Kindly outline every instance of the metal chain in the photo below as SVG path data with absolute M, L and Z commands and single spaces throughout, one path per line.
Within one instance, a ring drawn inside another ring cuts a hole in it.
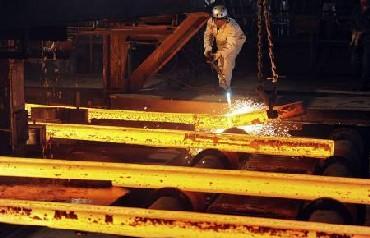
M 49 85 L 47 74 L 48 73 L 47 64 L 47 50 L 44 44 L 44 41 L 42 41 L 41 44 L 42 51 L 41 68 L 41 78 L 42 82 L 41 82 L 43 87 L 48 87 Z
M 47 90 L 47 102 L 49 103 L 50 99 L 52 96 L 57 97 L 56 87 L 58 83 L 60 80 L 60 71 L 59 67 L 56 63 L 57 57 L 57 51 L 56 42 L 52 41 L 45 41 L 47 42 L 42 41 L 41 43 L 42 49 L 41 69 L 42 73 L 41 76 L 42 82 L 42 86 L 46 88 L 49 88 L 51 84 L 52 85 L 51 92 Z M 54 62 L 53 66 L 54 66 L 53 74 L 55 76 L 53 85 L 52 83 L 49 78 L 50 75 L 48 62 L 49 60 L 47 55 L 52 54 L 52 59 Z
M 262 83 L 263 77 L 263 41 L 262 43 L 263 37 L 263 30 L 262 11 L 262 1 L 264 0 L 258 0 L 257 4 L 258 10 L 257 26 L 258 34 L 258 41 L 257 46 L 258 50 L 257 55 L 257 66 L 258 70 L 257 74 L 257 78 L 260 83 Z
M 268 7 L 268 0 L 263 0 L 263 5 L 264 17 L 267 35 L 268 45 L 268 49 L 269 57 L 271 65 L 272 77 L 272 82 L 275 83 L 278 81 L 279 76 L 277 72 L 277 68 L 276 63 L 274 52 L 274 46 L 271 28 L 271 20 L 270 13 Z

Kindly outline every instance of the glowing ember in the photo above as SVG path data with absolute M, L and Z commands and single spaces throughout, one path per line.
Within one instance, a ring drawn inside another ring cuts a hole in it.
M 245 99 L 243 100 L 235 100 L 229 108 L 229 113 L 228 111 L 227 116 L 231 116 L 245 114 L 259 110 L 264 109 L 265 109 L 265 107 L 263 103 L 257 102 L 251 99 Z

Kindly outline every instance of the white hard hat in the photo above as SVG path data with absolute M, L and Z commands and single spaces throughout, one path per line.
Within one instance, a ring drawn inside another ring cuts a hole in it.
M 226 18 L 228 16 L 228 12 L 225 6 L 223 5 L 218 5 L 213 7 L 213 11 L 212 12 L 213 18 L 221 19 L 222 18 Z
M 205 6 L 210 6 L 214 4 L 216 0 L 204 0 Z

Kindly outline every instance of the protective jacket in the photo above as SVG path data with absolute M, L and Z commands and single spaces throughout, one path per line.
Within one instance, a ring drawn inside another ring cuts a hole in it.
M 227 18 L 227 23 L 218 29 L 216 24 L 214 22 L 213 18 L 210 18 L 207 23 L 206 30 L 204 34 L 204 44 L 205 54 L 212 52 L 214 40 L 217 46 L 217 51 L 215 55 L 220 70 L 218 75 L 220 86 L 226 89 L 230 87 L 232 76 L 232 71 L 235 66 L 235 61 L 237 56 L 240 52 L 244 43 L 246 42 L 246 37 L 244 33 L 240 27 L 233 18 Z

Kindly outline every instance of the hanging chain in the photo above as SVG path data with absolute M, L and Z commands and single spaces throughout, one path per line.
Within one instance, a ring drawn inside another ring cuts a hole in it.
M 257 74 L 257 78 L 260 83 L 262 83 L 263 77 L 263 41 L 263 30 L 262 11 L 262 1 L 264 0 L 258 0 L 257 5 L 258 9 L 257 28 L 258 32 L 257 55 L 257 67 L 258 71 Z
M 263 4 L 264 16 L 265 23 L 267 35 L 268 45 L 268 52 L 271 65 L 272 77 L 272 82 L 275 83 L 276 83 L 279 77 L 277 70 L 276 62 L 274 52 L 274 46 L 271 28 L 271 18 L 270 13 L 268 7 L 268 0 L 263 0 Z
M 41 69 L 41 73 L 42 87 L 49 88 L 52 84 L 51 93 L 48 89 L 46 95 L 47 99 L 47 103 L 49 103 L 52 96 L 55 97 L 57 96 L 56 87 L 58 83 L 60 80 L 60 70 L 58 65 L 56 61 L 57 59 L 57 47 L 56 42 L 52 41 L 42 41 L 41 44 L 42 50 Z M 54 74 L 54 82 L 53 84 L 49 77 L 51 76 L 50 72 L 49 73 L 50 68 L 48 63 L 50 54 L 52 55 L 52 59 L 54 68 L 52 73 Z
M 42 41 L 41 44 L 42 51 L 41 66 L 41 82 L 43 87 L 48 87 L 49 85 L 47 73 L 48 73 L 47 62 L 47 50 L 44 44 L 44 41 Z
M 268 6 L 269 0 L 257 0 L 258 13 L 257 26 L 258 30 L 257 57 L 257 64 L 258 68 L 257 77 L 260 83 L 263 79 L 263 35 L 264 31 L 263 27 L 265 26 L 266 31 L 267 35 L 268 49 L 268 53 L 270 61 L 272 74 L 272 83 L 277 83 L 279 76 L 277 72 L 276 59 L 275 60 L 273 38 L 271 28 L 271 19 L 270 12 Z

